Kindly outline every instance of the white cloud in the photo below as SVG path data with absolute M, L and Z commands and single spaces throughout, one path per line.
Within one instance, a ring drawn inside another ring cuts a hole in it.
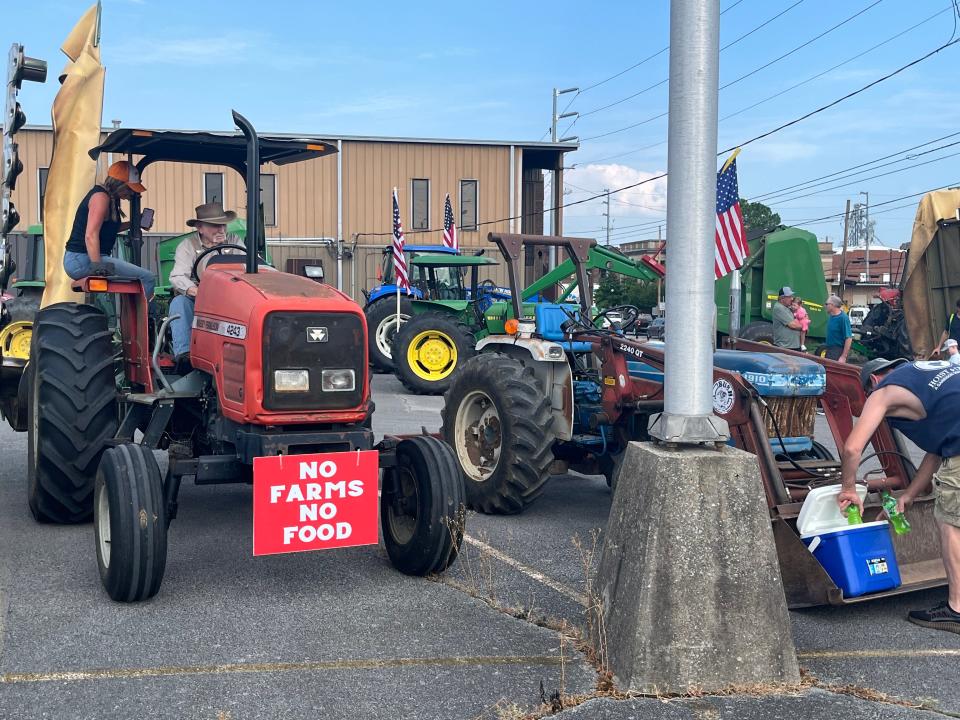
M 663 173 L 663 170 L 649 171 L 640 170 L 621 164 L 592 164 L 565 171 L 564 180 L 568 188 L 575 191 L 566 201 L 585 198 L 591 195 L 602 193 L 604 189 L 615 189 L 646 181 Z M 647 218 L 660 219 L 666 211 L 667 178 L 660 178 L 611 195 L 612 213 L 615 217 Z M 596 216 L 603 211 L 598 209 L 601 200 L 570 206 L 565 211 L 566 216 Z

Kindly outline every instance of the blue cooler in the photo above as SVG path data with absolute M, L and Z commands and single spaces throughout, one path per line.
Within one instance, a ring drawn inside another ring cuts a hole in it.
M 801 539 L 847 598 L 893 589 L 900 586 L 901 580 L 887 520 L 850 526 L 840 511 L 836 501 L 841 486 L 834 485 L 813 489 L 805 500 L 798 517 L 797 524 Z M 858 486 L 861 499 L 866 496 L 866 488 Z

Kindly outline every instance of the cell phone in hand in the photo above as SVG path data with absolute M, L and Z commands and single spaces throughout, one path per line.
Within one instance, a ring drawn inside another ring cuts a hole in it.
M 145 208 L 141 211 L 140 222 L 140 227 L 144 229 L 148 229 L 152 227 L 153 222 L 154 218 L 154 209 L 150 208 Z

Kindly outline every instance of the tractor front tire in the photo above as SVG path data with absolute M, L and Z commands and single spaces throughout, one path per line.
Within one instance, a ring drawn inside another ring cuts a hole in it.
M 119 602 L 136 602 L 152 598 L 159 590 L 165 570 L 167 550 L 167 523 L 163 489 L 159 468 L 151 449 L 142 445 L 125 443 L 104 452 L 96 478 L 94 512 L 94 525 L 98 566 L 102 583 L 111 598 Z
M 384 544 L 391 563 L 404 574 L 420 576 L 444 571 L 456 558 L 463 539 L 465 515 L 463 481 L 453 451 L 442 442 L 432 436 L 419 436 L 400 441 L 396 447 L 396 466 L 385 469 L 381 497 L 381 519 Z
M 415 316 L 403 325 L 395 336 L 392 353 L 396 376 L 409 391 L 418 394 L 438 395 L 446 392 L 455 373 L 467 360 L 475 355 L 476 340 L 468 327 L 449 316 L 436 312 L 430 312 Z
M 553 460 L 554 432 L 549 395 L 536 378 L 532 367 L 526 367 L 516 359 L 496 352 L 487 352 L 470 359 L 458 372 L 445 396 L 445 403 L 442 411 L 444 439 L 454 450 L 464 477 L 468 507 L 485 513 L 512 514 L 521 512 L 543 492 Z
M 365 309 L 368 332 L 369 359 L 375 371 L 386 372 L 393 372 L 394 364 L 392 357 L 392 346 L 397 334 L 396 321 L 397 304 L 395 297 L 379 299 Z M 412 307 L 410 299 L 402 296 L 400 303 L 400 315 L 401 325 L 409 320 L 412 315 Z
M 773 323 L 764 321 L 756 321 L 750 323 L 743 328 L 739 335 L 742 339 L 772 345 L 774 344 L 773 329 Z
M 31 349 L 28 414 L 28 504 L 37 522 L 74 523 L 90 520 L 93 510 L 94 480 L 106 443 L 114 437 L 118 426 L 112 340 L 105 314 L 90 306 L 62 302 L 41 310 L 36 317 Z

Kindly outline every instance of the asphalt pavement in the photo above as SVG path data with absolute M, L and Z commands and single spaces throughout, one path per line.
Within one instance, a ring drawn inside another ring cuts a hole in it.
M 250 488 L 243 486 L 183 486 L 178 517 L 171 526 L 167 571 L 159 595 L 135 606 L 113 603 L 100 588 L 91 526 L 37 525 L 26 508 L 26 437 L 3 429 L 0 437 L 0 718 L 211 718 L 518 718 L 558 691 L 567 699 L 592 694 L 598 681 L 595 669 L 556 627 L 582 627 L 588 570 L 597 560 L 611 497 L 603 478 L 569 475 L 552 478 L 544 495 L 522 515 L 510 517 L 468 515 L 466 543 L 458 563 L 441 579 L 413 579 L 394 571 L 380 547 L 252 558 Z M 817 686 L 792 691 L 683 698 L 595 698 L 558 713 L 569 718 L 912 718 L 933 713 L 960 714 L 960 636 L 916 627 L 904 621 L 906 610 L 930 605 L 946 596 L 942 589 L 840 607 L 815 608 L 790 613 L 799 660 Z M 441 398 L 407 396 L 392 376 L 374 376 L 375 431 L 381 434 L 439 430 Z

